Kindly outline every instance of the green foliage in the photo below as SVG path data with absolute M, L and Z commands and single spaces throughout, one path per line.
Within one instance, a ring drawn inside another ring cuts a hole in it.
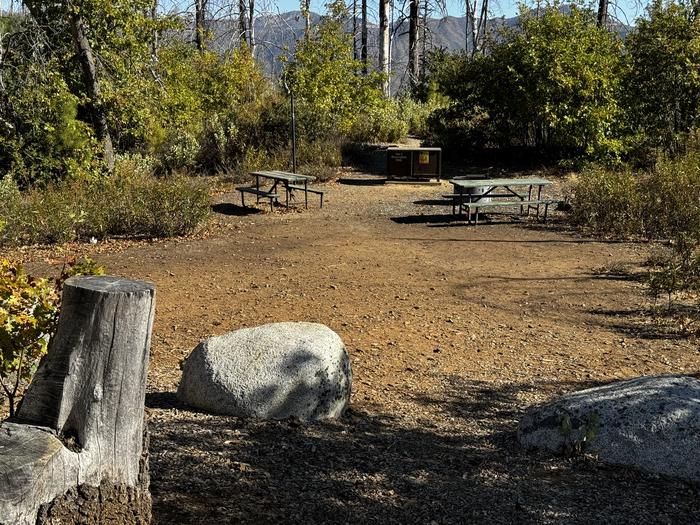
M 599 234 L 623 236 L 630 235 L 640 235 L 650 239 L 673 239 L 686 238 L 700 244 L 700 152 L 691 152 L 679 158 L 666 158 L 658 162 L 653 171 L 637 173 L 628 168 L 612 171 L 596 168 L 584 171 L 574 184 L 571 197 L 572 211 L 571 217 L 574 224 L 586 227 Z
M 198 52 L 183 44 L 175 44 L 161 51 L 158 69 L 164 84 L 164 91 L 157 102 L 158 117 L 149 123 L 150 128 L 147 132 L 147 150 L 158 157 L 164 170 L 197 169 L 212 172 L 219 168 L 229 168 L 235 164 L 240 156 L 248 154 L 250 146 L 272 150 L 286 143 L 288 131 L 287 115 L 282 107 L 284 100 L 273 90 L 273 86 L 263 75 L 247 49 L 236 50 L 223 56 L 210 52 Z
M 159 175 L 180 171 L 240 171 L 252 165 L 288 168 L 290 136 L 289 100 L 279 85 L 265 77 L 248 48 L 224 53 L 202 52 L 178 37 L 165 40 L 154 57 L 152 47 L 156 34 L 178 35 L 178 18 L 160 15 L 154 20 L 149 17 L 152 0 L 76 0 L 70 3 L 27 0 L 29 15 L 5 20 L 0 30 L 12 32 L 11 38 L 3 38 L 3 58 L 0 68 L 3 90 L 0 97 L 0 177 L 10 174 L 23 190 L 76 180 L 95 181 L 105 175 L 91 117 L 91 109 L 95 104 L 105 110 L 112 142 L 118 154 L 135 154 L 154 159 L 153 167 Z M 362 75 L 360 63 L 352 59 L 350 36 L 344 32 L 342 24 L 348 15 L 339 2 L 329 6 L 329 17 L 300 44 L 294 59 L 288 65 L 286 74 L 298 96 L 300 154 L 319 151 L 317 144 L 340 143 L 339 136 L 352 140 L 397 140 L 406 133 L 406 123 L 396 103 L 383 98 L 379 74 Z M 80 66 L 70 25 L 77 15 L 82 19 L 86 36 L 97 60 L 97 74 L 101 91 L 100 100 L 91 100 Z M 63 213 L 49 238 L 63 239 L 74 237 L 70 214 Z M 62 209 L 66 206 L 52 194 L 41 199 Z M 319 165 L 327 167 L 327 157 L 339 158 L 339 149 L 323 157 Z
M 9 402 L 9 411 L 11 418 L 15 413 L 17 397 L 22 387 L 30 381 L 42 356 L 46 353 L 49 341 L 55 331 L 60 305 L 60 295 L 63 284 L 68 277 L 76 275 L 103 275 L 105 270 L 91 259 L 73 260 L 67 263 L 54 283 L 27 275 L 21 266 L 6 260 L 0 261 L 0 384 Z
M 677 158 L 666 158 L 658 162 L 653 171 L 646 173 L 635 173 L 629 169 L 612 172 L 599 169 L 587 171 L 574 184 L 571 197 L 572 211 L 571 218 L 574 224 L 586 227 L 599 234 L 621 236 L 637 235 L 653 240 L 661 240 L 667 242 L 660 254 L 649 261 L 650 271 L 647 283 L 649 292 L 653 297 L 666 296 L 670 305 L 673 295 L 679 293 L 697 295 L 700 291 L 700 152 L 691 152 Z
M 615 133 L 616 120 L 621 110 L 617 102 L 623 65 L 620 41 L 606 30 L 596 27 L 594 17 L 590 12 L 573 6 L 570 13 L 562 13 L 557 2 L 542 9 L 540 17 L 522 8 L 520 29 L 504 32 L 500 40 L 490 44 L 488 54 L 475 56 L 436 54 L 433 58 L 432 70 L 439 89 L 453 101 L 453 106 L 434 116 L 433 125 L 440 141 L 447 134 L 455 132 L 471 147 L 495 146 L 500 147 L 527 146 L 556 151 L 566 154 L 583 154 L 596 158 L 616 157 L 622 147 Z
M 67 178 L 90 178 L 99 170 L 95 158 L 97 148 L 92 131 L 88 125 L 77 118 L 79 99 L 69 91 L 54 62 L 43 65 L 18 64 L 16 72 L 7 79 L 8 96 L 5 104 L 0 104 L 0 164 L 23 188 L 34 184 L 43 185 Z
M 352 45 L 352 36 L 344 31 L 344 24 L 348 18 L 347 8 L 340 0 L 327 5 L 329 12 L 318 25 L 313 27 L 309 35 L 298 43 L 293 59 L 286 64 L 284 77 L 297 98 L 299 120 L 301 132 L 310 140 L 325 139 L 332 135 L 345 135 L 360 141 L 385 140 L 395 140 L 406 134 L 405 125 L 398 116 L 398 108 L 394 103 L 384 98 L 381 90 L 382 76 L 374 71 L 364 76 L 361 62 L 353 58 Z
M 10 416 L 14 416 L 16 395 L 23 382 L 29 382 L 41 357 L 46 353 L 50 333 L 53 328 L 57 313 L 55 289 L 46 279 L 37 279 L 27 276 L 21 268 L 4 259 L 0 265 L 0 384 L 10 403 Z
M 571 200 L 572 210 L 569 218 L 573 224 L 581 226 L 603 235 L 625 236 L 643 233 L 645 226 L 645 218 L 642 214 L 643 201 L 645 196 L 641 194 L 639 177 L 629 170 L 608 171 L 602 168 L 591 168 L 584 171 L 575 181 L 572 189 Z
M 25 197 L 14 201 L 12 210 L 0 208 L 0 245 L 42 244 L 118 236 L 165 237 L 192 233 L 210 214 L 209 188 L 206 180 L 176 175 L 166 178 L 155 178 L 142 166 L 131 172 L 118 167 L 115 175 L 91 181 L 78 180 L 31 191 Z M 137 162 L 132 158 L 127 161 L 132 165 Z
M 630 65 L 623 82 L 625 86 L 624 96 L 630 136 L 629 141 L 639 154 L 646 148 L 659 148 L 672 153 L 682 150 L 689 134 L 698 124 L 700 105 L 700 20 L 697 16 L 696 4 L 692 2 L 685 3 L 663 2 L 656 0 L 648 8 L 648 17 L 637 20 L 636 28 L 627 37 L 625 45 Z
M 398 100 L 398 113 L 400 117 L 406 124 L 409 133 L 415 136 L 424 137 L 428 136 L 430 131 L 429 120 L 431 114 L 448 105 L 447 98 L 434 94 L 426 101 L 422 102 L 409 97 L 403 97 Z

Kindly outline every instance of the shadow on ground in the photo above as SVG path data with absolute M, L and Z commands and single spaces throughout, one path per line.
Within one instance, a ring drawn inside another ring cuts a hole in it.
M 433 224 L 450 225 L 454 223 L 457 223 L 461 225 L 467 225 L 465 218 L 457 215 L 449 214 L 428 214 L 424 215 L 413 215 L 398 217 L 391 217 L 391 221 L 392 221 L 398 224 Z
M 350 185 L 363 186 L 367 186 L 384 185 L 386 182 L 386 177 L 375 176 L 345 176 L 347 177 L 342 177 L 337 180 L 338 184 Z
M 213 212 L 225 215 L 232 216 L 244 216 L 261 213 L 261 211 L 256 208 L 239 206 L 231 203 L 220 203 L 211 206 Z
M 590 387 L 593 383 L 494 384 L 447 377 L 439 394 L 406 394 L 401 401 L 415 403 L 424 416 L 416 421 L 356 410 L 339 421 L 306 425 L 294 421 L 260 422 L 200 414 L 181 409 L 171 393 L 150 394 L 151 468 L 155 523 L 442 523 L 638 523 L 643 522 L 696 523 L 700 505 L 697 489 L 683 483 L 645 475 L 629 469 L 604 466 L 589 457 L 557 458 L 527 453 L 516 444 L 517 423 L 534 391 L 547 397 L 562 392 Z

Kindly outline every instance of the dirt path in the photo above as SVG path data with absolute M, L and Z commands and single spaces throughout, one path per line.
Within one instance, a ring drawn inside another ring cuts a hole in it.
M 638 281 L 597 277 L 596 270 L 617 261 L 635 267 L 646 254 L 644 245 L 600 242 L 562 231 L 557 224 L 512 223 L 486 224 L 474 228 L 436 221 L 430 214 L 448 210 L 416 204 L 445 192 L 446 188 L 415 186 L 355 186 L 328 183 L 325 208 L 238 216 L 237 195 L 219 195 L 212 233 L 204 238 L 135 245 L 121 252 L 96 256 L 113 273 L 154 281 L 158 295 L 148 400 L 152 434 L 151 461 L 155 523 L 516 523 L 664 522 L 699 523 L 698 491 L 683 484 L 601 465 L 591 458 L 556 459 L 525 453 L 515 443 L 517 421 L 525 407 L 557 394 L 606 381 L 646 374 L 700 372 L 700 354 L 694 342 L 661 338 L 638 312 L 648 304 Z M 290 319 L 322 322 L 340 334 L 350 352 L 355 380 L 351 414 L 340 422 L 305 426 L 290 422 L 257 423 L 196 413 L 178 405 L 173 395 L 179 379 L 179 363 L 203 337 L 243 327 Z

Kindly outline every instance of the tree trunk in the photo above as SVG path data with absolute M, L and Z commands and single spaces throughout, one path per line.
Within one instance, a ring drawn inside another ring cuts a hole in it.
M 154 312 L 155 290 L 151 284 L 112 277 L 78 277 L 68 279 L 64 286 L 62 309 L 56 334 L 13 420 L 0 424 L 0 523 L 14 524 L 99 522 L 147 523 L 150 519 L 150 495 L 148 491 L 147 449 L 144 445 L 144 403 L 151 332 Z M 98 519 L 85 521 L 86 513 L 96 513 L 88 517 Z
M 476 0 L 473 1 L 469 0 L 465 0 L 466 14 L 465 30 L 466 32 L 465 50 L 471 53 L 472 57 L 475 53 L 477 48 L 477 31 L 478 31 L 476 19 L 476 9 L 477 5 Z
M 481 12 L 478 25 L 476 48 L 475 52 L 479 52 L 483 53 L 485 50 L 486 33 L 487 29 L 488 15 L 488 0 L 482 0 Z
M 362 18 L 361 23 L 361 61 L 363 65 L 362 69 L 364 74 L 366 75 L 368 71 L 368 39 L 367 0 L 362 0 L 361 5 L 361 14 Z
M 102 104 L 100 88 L 92 48 L 85 33 L 84 24 L 80 12 L 73 5 L 69 3 L 69 21 L 74 42 L 76 46 L 85 86 L 90 102 L 90 110 L 97 138 L 102 142 L 104 162 L 110 170 L 114 168 L 114 152 L 110 133 L 108 127 L 106 113 Z
M 246 0 L 239 0 L 239 35 L 241 46 L 245 45 L 249 47 L 250 43 L 248 40 L 248 31 L 247 24 L 248 18 L 247 13 Z
M 152 37 L 151 50 L 152 59 L 156 60 L 157 58 L 159 42 L 159 37 L 158 30 L 154 29 Z M 151 18 L 154 23 L 157 21 L 157 16 L 158 0 L 153 0 L 151 8 Z
M 353 0 L 352 5 L 352 24 L 353 46 L 353 59 L 356 60 L 358 59 L 357 46 L 357 0 Z
M 308 38 L 310 34 L 310 0 L 301 0 L 302 11 L 305 21 L 305 37 Z
M 423 2 L 423 9 L 421 33 L 421 49 L 419 65 L 419 77 L 422 82 L 425 77 L 426 62 L 428 46 L 428 4 L 427 0 Z
M 251 55 L 254 56 L 256 43 L 255 42 L 255 30 L 254 26 L 255 20 L 255 15 L 254 11 L 255 7 L 255 0 L 249 0 L 248 5 L 248 19 L 247 23 L 248 27 L 248 39 Z
M 388 97 L 390 94 L 390 70 L 389 66 L 390 62 L 390 38 L 389 15 L 391 7 L 391 0 L 379 0 L 379 70 L 384 74 L 383 87 L 383 94 Z
M 409 47 L 408 70 L 411 88 L 415 87 L 418 79 L 418 28 L 419 6 L 419 0 L 410 0 L 409 9 Z
M 195 5 L 195 43 L 197 48 L 200 52 L 204 51 L 205 45 L 206 33 L 205 22 L 206 0 L 196 0 Z
M 607 23 L 608 15 L 608 4 L 609 0 L 599 0 L 599 6 L 597 16 L 597 27 L 606 27 Z

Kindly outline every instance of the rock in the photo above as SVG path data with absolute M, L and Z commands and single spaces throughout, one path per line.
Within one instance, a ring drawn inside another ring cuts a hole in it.
M 351 390 L 351 372 L 349 358 L 342 340 L 335 332 L 322 324 L 288 322 L 271 324 L 239 330 L 205 340 L 194 349 L 183 365 L 183 374 L 178 390 L 179 399 L 190 406 L 214 413 L 263 419 L 279 419 L 294 417 L 304 420 L 316 420 L 341 416 L 348 404 Z
M 596 454 L 603 461 L 614 464 L 632 466 L 647 472 L 675 477 L 700 483 L 700 381 L 688 376 L 651 376 L 615 383 L 568 394 L 548 404 L 531 408 L 521 420 L 518 431 L 518 439 L 523 447 L 544 449 L 558 453 L 584 451 Z

